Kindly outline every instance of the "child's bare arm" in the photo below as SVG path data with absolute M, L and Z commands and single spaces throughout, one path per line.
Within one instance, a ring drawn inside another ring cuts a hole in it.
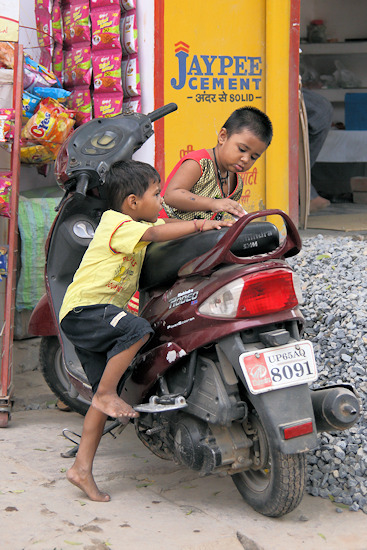
M 172 178 L 168 186 L 164 195 L 165 202 L 172 207 L 182 211 L 196 211 L 227 212 L 238 217 L 242 217 L 246 213 L 239 203 L 229 198 L 218 199 L 197 195 L 191 192 L 192 188 L 199 179 L 201 175 L 201 170 L 199 164 L 192 160 L 186 160 L 180 167 Z
M 154 242 L 161 242 L 176 239 L 180 237 L 192 234 L 196 232 L 207 231 L 213 229 L 219 229 L 222 227 L 228 227 L 234 224 L 233 222 L 227 221 L 205 220 L 199 219 L 201 220 L 187 221 L 177 220 L 176 223 L 168 222 L 167 224 L 150 227 L 145 232 L 141 238 L 141 241 Z

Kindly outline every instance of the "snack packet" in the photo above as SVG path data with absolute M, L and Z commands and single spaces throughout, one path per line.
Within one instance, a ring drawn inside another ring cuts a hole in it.
M 6 217 L 10 218 L 10 198 L 12 182 L 11 179 L 11 172 L 7 173 L 1 173 L 0 176 L 0 215 Z
M 47 148 L 45 146 L 31 142 L 24 142 L 20 149 L 20 159 L 22 163 L 27 164 L 45 164 L 53 161 L 55 158 L 54 154 Z
M 94 109 L 94 114 L 95 118 L 106 118 L 114 116 L 122 113 L 123 93 L 102 94 L 96 93 L 93 95 Z
M 8 271 L 8 247 L 6 246 L 1 246 L 0 249 L 0 282 L 3 278 L 7 277 Z
M 14 138 L 14 129 L 15 109 L 0 109 L 0 141 L 5 141 L 3 142 L 9 141 Z
M 109 7 L 95 9 L 91 11 L 92 37 L 92 51 L 104 50 L 114 48 L 121 49 L 120 36 L 120 28 L 119 28 L 121 17 L 120 6 L 113 6 Z
M 115 6 L 120 6 L 120 0 L 90 0 L 90 6 L 93 11 L 96 8 L 111 6 L 117 7 Z
M 80 125 L 85 123 L 92 119 L 92 103 L 90 89 L 88 88 L 75 88 L 72 92 L 68 100 L 67 104 L 69 109 L 75 111 L 76 126 L 80 126 Z
M 71 44 L 80 44 L 86 42 L 90 44 L 91 37 L 89 15 L 89 1 L 85 2 L 82 2 L 78 4 L 71 4 L 70 9 L 70 38 Z
M 69 48 L 71 45 L 71 11 L 70 6 L 71 5 L 67 4 L 62 6 L 61 13 L 62 17 L 63 39 L 64 44 L 65 48 Z
M 64 57 L 63 52 L 62 45 L 58 43 L 55 43 L 52 60 L 52 66 L 53 72 L 55 75 L 59 80 L 61 83 L 63 80 L 63 63 Z
M 62 88 L 61 84 L 55 74 L 50 71 L 45 67 L 41 64 L 34 61 L 29 56 L 25 56 L 24 67 L 24 76 L 23 89 L 31 93 L 35 86 L 44 87 L 49 87 L 56 86 Z
M 123 90 L 125 96 L 140 96 L 141 94 L 140 76 L 138 58 L 137 54 L 132 54 L 127 57 L 123 57 L 121 67 L 121 74 Z
M 41 88 L 35 87 L 33 91 L 34 91 L 34 95 L 35 94 L 41 98 L 45 98 L 49 97 L 55 99 L 59 102 L 61 103 L 65 103 L 68 97 L 70 96 L 71 92 L 66 90 L 62 88 Z
M 49 97 L 41 100 L 38 111 L 32 116 L 22 130 L 21 135 L 23 139 L 31 141 L 44 146 L 52 155 L 54 160 L 61 146 L 71 132 L 75 122 L 68 111 L 56 100 Z
M 64 86 L 67 88 L 74 88 L 80 86 L 90 86 L 92 78 L 92 68 L 91 51 L 90 46 L 83 46 L 73 45 L 69 51 L 65 52 L 64 59 Z
M 30 93 L 26 91 L 24 91 L 22 95 L 22 116 L 26 118 L 27 119 L 31 118 L 40 101 L 40 97 Z
M 94 88 L 96 92 L 101 93 L 122 92 L 121 71 L 121 65 L 122 55 L 121 51 L 119 52 L 110 50 L 112 51 L 96 52 L 92 52 L 92 60 L 93 74 Z
M 120 30 L 122 51 L 125 56 L 132 53 L 137 53 L 138 49 L 138 34 L 136 18 L 136 10 L 130 10 L 123 15 L 121 19 Z
M 123 109 L 122 111 L 124 115 L 127 114 L 125 115 L 136 113 L 140 113 L 141 111 L 141 98 L 140 96 L 137 96 L 133 97 L 124 99 L 123 104 Z
M 62 45 L 63 41 L 63 35 L 62 16 L 60 3 L 58 0 L 54 0 L 52 8 L 51 17 L 52 31 L 53 39 L 56 45 Z
M 9 42 L 0 42 L 0 67 L 2 68 L 13 69 L 14 65 L 14 44 L 13 44 Z
M 121 3 L 121 7 L 123 11 L 129 11 L 136 8 L 136 0 L 121 0 L 120 3 Z
M 38 43 L 41 48 L 46 47 L 50 48 L 52 45 L 52 28 L 51 9 L 50 11 L 39 5 L 35 5 L 35 15 L 37 34 Z

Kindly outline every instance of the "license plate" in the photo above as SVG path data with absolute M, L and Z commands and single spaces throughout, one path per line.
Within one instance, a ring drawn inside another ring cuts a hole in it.
M 318 378 L 317 370 L 312 343 L 306 340 L 302 340 L 295 343 L 253 352 L 247 352 L 240 355 L 239 361 L 247 383 L 251 393 L 256 394 L 291 386 L 312 382 Z

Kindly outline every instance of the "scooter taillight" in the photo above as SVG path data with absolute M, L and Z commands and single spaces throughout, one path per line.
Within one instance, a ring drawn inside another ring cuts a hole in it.
M 294 288 L 292 272 L 280 270 L 273 272 L 267 272 L 256 274 L 245 279 L 237 310 L 237 317 L 250 317 L 273 313 L 279 311 L 291 309 L 298 305 L 298 302 Z
M 227 318 L 239 318 L 259 316 L 294 308 L 302 301 L 301 297 L 298 290 L 299 285 L 295 282 L 295 275 L 292 271 L 280 268 L 244 276 L 229 283 L 217 291 L 201 304 L 199 308 L 199 313 L 209 316 L 215 316 Z

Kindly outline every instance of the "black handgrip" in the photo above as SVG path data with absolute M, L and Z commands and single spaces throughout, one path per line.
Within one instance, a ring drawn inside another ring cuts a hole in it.
M 78 179 L 75 192 L 74 194 L 75 198 L 84 199 L 86 195 L 88 189 L 89 179 L 89 175 L 85 173 L 81 173 L 78 177 Z
M 163 106 L 155 110 L 147 115 L 151 121 L 152 122 L 154 122 L 159 119 L 162 118 L 168 114 L 177 110 L 178 108 L 177 104 L 173 103 L 169 103 L 169 104 Z

